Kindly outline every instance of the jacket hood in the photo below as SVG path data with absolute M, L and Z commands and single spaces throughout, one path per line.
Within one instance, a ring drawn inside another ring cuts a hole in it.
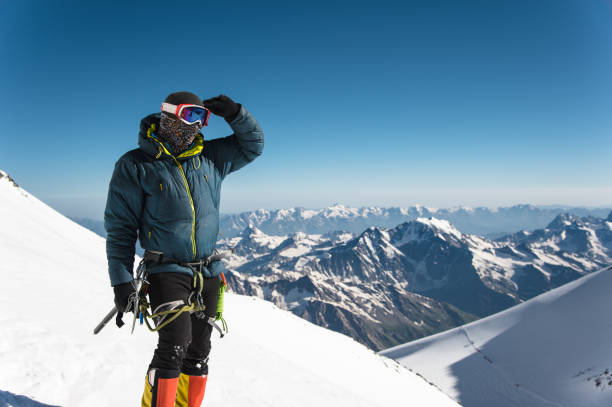
M 148 154 L 152 155 L 159 159 L 163 155 L 173 156 L 172 155 L 163 143 L 155 137 L 155 132 L 159 127 L 161 115 L 160 113 L 154 113 L 147 116 L 141 120 L 138 138 L 138 144 L 140 148 Z M 184 158 L 199 155 L 203 149 L 203 137 L 201 133 L 198 133 L 193 144 L 190 148 L 179 155 L 175 158 Z

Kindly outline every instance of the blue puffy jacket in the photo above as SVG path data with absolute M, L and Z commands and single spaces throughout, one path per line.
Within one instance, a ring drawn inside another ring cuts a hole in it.
M 144 249 L 164 252 L 166 256 L 181 262 L 192 262 L 209 257 L 215 246 L 219 230 L 219 207 L 221 184 L 226 175 L 241 168 L 261 154 L 263 149 L 263 133 L 259 124 L 242 106 L 237 116 L 229 125 L 235 133 L 228 137 L 205 141 L 199 133 L 191 148 L 175 157 L 156 137 L 155 132 L 159 125 L 160 114 L 149 115 L 142 120 L 138 143 L 140 148 L 127 152 L 117 162 L 110 182 L 104 218 L 107 235 L 107 255 L 111 286 L 131 281 L 137 238 Z M 148 273 L 167 272 L 176 272 L 192 274 L 189 268 L 174 264 L 148 266 Z M 203 273 L 205 277 L 217 276 L 224 270 L 223 264 L 219 261 L 211 264 Z

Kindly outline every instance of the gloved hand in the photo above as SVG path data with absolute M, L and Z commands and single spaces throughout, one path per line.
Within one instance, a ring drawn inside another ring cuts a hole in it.
M 128 312 L 132 310 L 127 309 L 130 297 L 130 296 L 135 295 L 135 289 L 131 281 L 126 283 L 120 284 L 113 286 L 114 294 L 114 302 L 117 309 L 118 313 Z
M 241 105 L 236 103 L 230 98 L 223 94 L 216 97 L 211 98 L 203 101 L 203 105 L 208 109 L 214 114 L 223 117 L 228 123 L 235 119 L 238 114 L 240 110 Z

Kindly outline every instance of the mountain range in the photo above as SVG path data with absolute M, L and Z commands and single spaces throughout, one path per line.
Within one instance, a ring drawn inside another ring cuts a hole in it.
M 251 224 L 239 236 L 220 241 L 221 248 L 234 248 L 235 253 L 227 262 L 230 282 L 236 292 L 264 298 L 310 321 L 346 334 L 375 349 L 381 349 L 434 333 L 502 310 L 610 264 L 612 251 L 611 213 L 607 219 L 560 214 L 544 228 L 531 232 L 524 231 L 493 240 L 460 232 L 447 221 L 434 218 L 420 218 L 389 228 L 371 227 L 356 236 L 346 231 L 311 235 L 299 233 L 283 236 L 269 236 Z
M 402 223 L 420 218 L 434 217 L 438 219 L 447 220 L 463 233 L 474 234 L 490 238 L 495 238 L 521 230 L 533 230 L 546 227 L 558 214 L 567 213 L 580 217 L 590 216 L 605 217 L 610 212 L 611 208 L 551 207 L 542 207 L 526 204 L 491 209 L 483 207 L 458 207 L 446 209 L 437 209 L 418 205 L 406 208 L 392 207 L 367 207 L 355 208 L 337 204 L 326 208 L 313 210 L 298 207 L 272 210 L 263 209 L 235 214 L 222 215 L 220 221 L 220 230 L 225 238 L 237 236 L 247 227 L 252 225 L 270 235 L 284 235 L 300 232 L 311 234 L 320 234 L 340 230 L 359 233 L 372 226 L 390 228 Z

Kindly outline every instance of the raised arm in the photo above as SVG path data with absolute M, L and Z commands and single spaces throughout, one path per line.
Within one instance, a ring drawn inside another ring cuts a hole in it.
M 241 168 L 262 154 L 264 141 L 262 128 L 252 115 L 242 106 L 233 102 L 226 96 L 222 95 L 218 97 L 204 101 L 206 107 L 208 107 L 213 113 L 224 117 L 234 132 L 235 133 L 227 137 L 206 141 L 204 147 L 202 154 L 213 161 L 222 177 Z M 216 99 L 222 100 L 213 103 Z
M 143 193 L 138 178 L 137 168 L 132 156 L 128 153 L 119 159 L 116 165 L 110 182 L 104 218 L 104 222 L 107 235 L 106 245 L 109 273 L 111 285 L 115 286 L 132 280 L 136 241 L 138 237 L 138 231 L 143 202 Z

